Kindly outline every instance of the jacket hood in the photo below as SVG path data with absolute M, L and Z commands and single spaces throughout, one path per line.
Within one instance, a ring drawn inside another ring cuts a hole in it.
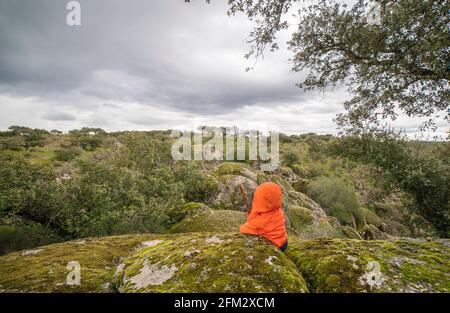
M 271 182 L 266 182 L 257 187 L 255 191 L 253 200 L 252 205 L 252 213 L 263 213 L 273 211 L 281 208 L 282 201 L 281 200 L 281 189 L 279 185 L 275 183 Z

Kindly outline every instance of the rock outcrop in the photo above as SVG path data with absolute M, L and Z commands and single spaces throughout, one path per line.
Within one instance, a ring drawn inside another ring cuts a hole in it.
M 447 240 L 433 241 L 405 239 L 390 241 L 371 241 L 344 239 L 323 239 L 302 240 L 291 238 L 287 252 L 283 253 L 262 238 L 234 233 L 192 233 L 161 235 L 129 235 L 78 240 L 46 246 L 31 250 L 18 252 L 0 257 L 0 291 L 5 292 L 309 292 L 450 292 L 450 244 Z M 66 278 L 71 272 L 69 265 L 75 262 L 80 265 L 81 285 L 70 285 Z
M 291 260 L 286 257 L 282 252 L 265 240 L 258 237 L 245 236 L 238 234 L 221 234 L 206 233 L 185 235 L 176 237 L 164 237 L 159 244 L 139 250 L 124 260 L 120 270 L 116 275 L 114 281 L 118 292 L 307 292 L 306 282 Z
M 232 210 L 217 210 L 207 209 L 203 211 L 187 217 L 180 222 L 174 225 L 169 231 L 169 233 L 178 233 L 201 232 L 235 232 L 239 230 L 239 226 L 246 222 L 246 213 Z
M 292 242 L 287 251 L 287 255 L 296 265 L 308 283 L 308 287 L 311 292 L 450 292 L 450 248 L 449 241 L 429 241 L 413 239 L 405 239 L 389 241 L 376 241 L 322 238 L 315 240 L 297 240 Z

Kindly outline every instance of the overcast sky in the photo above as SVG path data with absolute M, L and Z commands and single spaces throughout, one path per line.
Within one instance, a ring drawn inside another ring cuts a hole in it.
M 82 26 L 67 26 L 66 20 L 68 0 L 0 0 L 0 129 L 16 124 L 41 128 L 67 130 L 84 126 L 101 127 L 108 130 L 186 129 L 200 125 L 231 126 L 236 125 L 241 128 L 277 129 L 289 133 L 315 132 L 320 133 L 336 133 L 332 118 L 343 110 L 342 103 L 348 97 L 344 90 L 338 88 L 324 94 L 302 91 L 295 86 L 304 74 L 290 72 L 289 53 L 284 47 L 289 33 L 280 35 L 281 50 L 275 53 L 266 53 L 264 60 L 260 60 L 253 71 L 246 72 L 245 68 L 254 64 L 243 57 L 249 47 L 244 42 L 252 26 L 244 16 L 227 17 L 225 1 L 214 0 L 209 5 L 201 0 L 186 5 L 183 0 L 82 0 Z M 401 118 L 396 124 L 414 132 L 419 121 Z

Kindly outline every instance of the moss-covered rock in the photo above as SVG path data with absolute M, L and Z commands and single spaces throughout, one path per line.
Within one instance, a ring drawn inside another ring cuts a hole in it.
M 220 175 L 238 175 L 240 174 L 243 167 L 243 163 L 233 162 L 222 162 L 224 163 L 220 163 L 217 172 Z
M 242 211 L 246 210 L 246 206 L 240 188 L 241 185 L 245 191 L 250 206 L 254 192 L 257 187 L 257 182 L 249 178 L 244 176 L 228 175 L 224 175 L 219 177 L 219 182 L 218 193 L 209 205 L 214 208 L 220 209 L 237 210 Z
M 275 247 L 263 239 L 258 237 L 227 233 L 217 234 L 201 234 L 181 235 L 177 237 L 165 237 L 155 245 L 138 251 L 125 260 L 120 267 L 115 280 L 115 285 L 120 292 L 307 292 L 306 284 L 296 267 L 286 256 Z
M 327 238 L 339 238 L 346 237 L 340 230 L 334 227 L 330 223 L 329 218 L 325 217 L 326 218 L 321 218 L 314 220 L 312 224 L 306 227 L 300 231 L 297 231 L 297 237 L 304 239 Z
M 295 263 L 307 281 L 309 290 L 313 292 L 450 292 L 450 250 L 448 241 L 436 242 L 430 242 L 414 240 L 378 241 L 369 241 L 345 239 L 319 239 L 317 240 L 291 240 L 286 253 Z
M 274 174 L 275 174 L 280 177 L 283 177 L 285 181 L 292 182 L 292 183 L 297 181 L 298 179 L 297 175 L 294 172 L 290 167 L 279 166 L 275 171 Z
M 191 216 L 195 214 L 205 210 L 208 209 L 207 206 L 201 203 L 197 202 L 189 202 L 182 205 L 173 208 L 168 211 L 168 215 L 171 219 L 175 223 L 180 221 L 188 216 Z
M 287 191 L 283 195 L 283 204 L 288 207 L 293 206 L 300 206 L 311 210 L 314 216 L 315 220 L 326 217 L 327 216 L 323 209 L 315 202 L 309 197 L 305 194 L 296 191 L 292 189 Z
M 56 244 L 14 253 L 0 257 L 0 291 L 7 292 L 225 292 L 344 292 L 450 292 L 450 244 L 448 240 L 432 241 L 413 239 L 367 241 L 346 239 L 327 239 L 301 240 L 290 237 L 288 250 L 284 254 L 263 238 L 235 233 L 193 233 L 162 235 L 129 235 L 79 240 Z M 71 270 L 67 266 L 73 260 L 81 265 L 81 285 L 68 285 L 66 279 Z
M 144 242 L 154 239 L 154 235 L 127 235 L 121 236 L 85 239 L 55 244 L 34 249 L 13 253 L 0 257 L 0 291 L 15 292 L 111 292 L 110 283 L 114 274 L 115 268 L 121 257 L 125 257 Z M 78 262 L 81 268 L 81 282 L 80 286 L 66 284 L 66 278 L 69 272 L 67 268 L 68 263 L 73 261 Z
M 176 224 L 167 232 L 172 233 L 204 232 L 226 232 L 239 231 L 239 226 L 246 221 L 246 213 L 232 210 L 215 210 L 209 209 L 187 217 L 177 224 Z

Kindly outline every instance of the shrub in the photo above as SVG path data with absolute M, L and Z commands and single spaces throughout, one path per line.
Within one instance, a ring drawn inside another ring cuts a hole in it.
M 340 179 L 334 178 L 321 177 L 311 182 L 308 187 L 308 195 L 322 206 L 329 209 L 329 213 L 339 219 L 341 223 L 355 227 L 357 226 L 358 221 L 362 220 L 356 193 L 354 189 L 344 184 Z
M 70 161 L 74 159 L 81 154 L 81 150 L 75 147 L 70 147 L 72 148 L 57 150 L 55 152 L 55 158 L 57 161 L 61 161 L 66 162 Z
M 284 155 L 284 164 L 289 167 L 291 167 L 296 164 L 300 161 L 298 154 L 292 151 L 287 151 Z
M 382 225 L 382 221 L 378 215 L 374 212 L 366 208 L 361 208 L 361 211 L 365 221 L 367 224 L 371 224 L 376 226 L 377 227 L 381 227 Z
M 218 189 L 218 184 L 216 180 L 212 177 L 208 175 L 203 174 L 199 168 L 191 163 L 187 163 L 182 165 L 178 170 L 176 174 L 177 181 L 183 182 L 186 191 L 185 196 L 186 200 L 190 201 L 199 202 L 207 202 L 214 195 L 215 195 Z
M 6 254 L 14 251 L 28 249 L 35 247 L 57 242 L 63 240 L 56 235 L 49 229 L 39 224 L 33 224 L 31 225 L 18 226 L 6 225 L 0 225 L 0 255 Z

